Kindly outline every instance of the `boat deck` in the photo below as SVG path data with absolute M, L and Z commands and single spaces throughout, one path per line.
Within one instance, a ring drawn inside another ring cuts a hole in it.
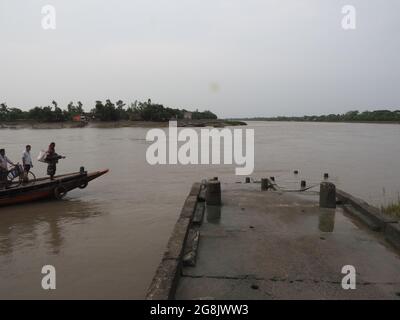
M 48 177 L 37 179 L 34 181 L 23 183 L 18 186 L 14 183 L 8 188 L 0 190 L 0 206 L 28 202 L 40 199 L 53 197 L 60 198 L 64 196 L 68 192 L 76 188 L 85 188 L 89 182 L 99 177 L 108 172 L 107 170 L 88 173 L 84 172 L 79 172 L 55 176 L 53 180 Z

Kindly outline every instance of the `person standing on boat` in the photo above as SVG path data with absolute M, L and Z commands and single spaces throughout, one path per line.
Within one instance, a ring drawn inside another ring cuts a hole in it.
M 8 168 L 8 164 L 15 166 L 15 164 L 11 161 L 8 158 L 5 153 L 5 149 L 0 149 L 0 189 L 6 187 L 7 183 Z
M 28 174 L 30 170 L 33 166 L 32 160 L 30 152 L 31 150 L 31 146 L 29 145 L 27 145 L 25 150 L 23 153 L 22 158 L 22 162 L 25 174 Z
M 28 174 L 33 166 L 32 160 L 30 152 L 31 150 L 31 146 L 29 145 L 27 145 L 25 150 L 22 155 L 22 161 L 24 173 L 24 177 L 23 178 L 24 182 L 28 182 Z
M 58 162 L 58 160 L 63 159 L 65 159 L 65 156 L 58 155 L 55 151 L 55 144 L 53 141 L 49 146 L 47 153 L 45 161 L 48 163 L 47 172 L 48 176 L 49 175 L 51 180 L 53 180 L 56 172 L 56 166 Z

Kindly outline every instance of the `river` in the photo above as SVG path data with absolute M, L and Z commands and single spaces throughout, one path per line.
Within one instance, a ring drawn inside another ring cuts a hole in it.
M 104 129 L 83 128 L 77 129 L 31 130 L 27 129 L 15 130 L 6 129 L 0 130 L 0 146 L 6 148 L 10 160 L 19 161 L 25 144 L 31 143 L 34 157 L 52 141 L 57 143 L 57 152 L 68 157 L 59 164 L 58 173 L 74 172 L 84 165 L 88 172 L 109 167 L 110 173 L 91 183 L 86 189 L 71 192 L 62 201 L 50 201 L 0 208 L 0 299 L 17 298 L 57 299 L 62 298 L 103 298 L 138 299 L 143 298 L 159 262 L 170 233 L 179 214 L 180 209 L 192 183 L 207 178 L 217 176 L 223 181 L 243 181 L 244 177 L 234 176 L 234 165 L 175 165 L 151 166 L 146 161 L 145 154 L 150 143 L 145 141 L 147 128 L 122 128 Z M 265 122 L 250 122 L 246 128 L 255 130 L 255 168 L 252 178 L 275 176 L 277 183 L 289 188 L 298 188 L 300 180 L 305 179 L 308 185 L 319 184 L 325 171 L 337 186 L 377 206 L 399 199 L 400 185 L 400 125 L 391 124 Z M 56 267 L 57 290 L 44 291 L 41 287 L 42 267 L 49 264 Z M 46 165 L 35 161 L 33 170 L 37 176 L 45 175 Z M 293 173 L 295 169 L 300 171 L 296 177 Z

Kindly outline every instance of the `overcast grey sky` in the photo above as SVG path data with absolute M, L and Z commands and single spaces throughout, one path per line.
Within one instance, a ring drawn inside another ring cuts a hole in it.
M 210 109 L 222 117 L 290 115 L 339 113 L 354 109 L 400 109 L 400 0 L 354 0 L 350 1 L 300 0 L 87 0 L 0 0 L 0 100 L 12 107 L 28 108 L 37 105 L 48 105 L 54 98 L 63 107 L 70 101 L 82 100 L 86 109 L 92 108 L 95 100 L 120 99 L 129 102 L 150 98 L 167 106 L 191 109 Z M 41 26 L 42 6 L 51 4 L 56 8 L 57 30 L 43 30 Z M 343 5 L 354 5 L 357 11 L 357 29 L 345 31 L 341 25 Z

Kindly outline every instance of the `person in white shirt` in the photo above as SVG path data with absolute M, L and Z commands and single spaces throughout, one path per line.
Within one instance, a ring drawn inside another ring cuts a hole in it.
M 32 160 L 30 152 L 31 150 L 31 146 L 29 145 L 27 145 L 25 151 L 23 152 L 22 159 L 22 163 L 24 168 L 24 172 L 27 174 L 28 174 L 30 170 L 33 166 Z
M 4 149 L 0 149 L 0 189 L 6 187 L 7 183 L 8 168 L 8 164 L 15 166 L 15 164 L 11 161 L 8 158 L 5 153 L 5 151 Z

